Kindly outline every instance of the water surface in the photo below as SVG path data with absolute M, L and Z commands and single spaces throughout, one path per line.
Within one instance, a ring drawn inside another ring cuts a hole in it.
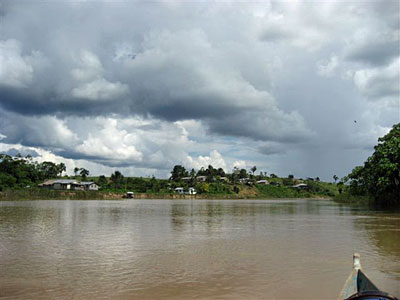
M 108 201 L 65 201 L 52 201 L 0 202 L 0 298 L 5 299 L 111 299 L 285 299 L 292 298 L 336 299 L 352 267 L 352 252 L 360 252 L 362 265 L 367 274 L 380 288 L 398 296 L 400 295 L 400 214 L 357 210 L 338 205 L 328 200 L 134 200 Z

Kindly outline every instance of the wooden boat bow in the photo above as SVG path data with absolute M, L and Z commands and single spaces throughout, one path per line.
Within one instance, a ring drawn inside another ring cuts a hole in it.
M 381 291 L 368 277 L 362 270 L 360 260 L 360 254 L 354 252 L 353 257 L 353 269 L 348 278 L 339 296 L 339 300 L 362 300 L 360 299 L 369 300 L 398 300 L 397 298 L 386 293 Z

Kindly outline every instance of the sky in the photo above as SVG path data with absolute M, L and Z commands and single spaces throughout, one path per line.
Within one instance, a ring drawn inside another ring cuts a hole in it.
M 400 14 L 399 1 L 197 1 L 56 1 L 4 1 L 0 3 L 0 152 L 33 156 L 38 161 L 64 162 L 70 175 L 77 166 L 87 168 L 92 175 L 109 175 L 117 169 L 127 176 L 153 176 L 167 179 L 174 165 L 180 164 L 197 170 L 210 164 L 230 172 L 234 167 L 250 169 L 254 165 L 260 171 L 285 176 L 292 174 L 299 178 L 316 177 L 332 182 L 332 175 L 344 176 L 371 155 L 379 137 L 387 133 L 395 123 L 400 122 Z

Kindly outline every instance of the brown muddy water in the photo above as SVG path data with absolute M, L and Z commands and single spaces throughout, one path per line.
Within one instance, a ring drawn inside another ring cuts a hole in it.
M 0 298 L 5 299 L 298 299 L 336 299 L 352 267 L 352 254 L 356 251 L 360 253 L 362 266 L 371 279 L 382 289 L 395 295 L 400 296 L 400 213 L 377 212 L 353 209 L 325 200 L 184 200 L 53 201 L 0 202 Z

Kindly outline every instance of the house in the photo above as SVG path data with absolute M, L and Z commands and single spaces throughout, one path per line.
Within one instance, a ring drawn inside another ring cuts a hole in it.
M 191 187 L 190 187 L 188 190 L 188 194 L 190 195 L 194 195 L 198 193 L 196 191 L 195 188 Z
M 301 183 L 291 186 L 296 189 L 307 189 L 310 187 L 306 184 L 304 183 Z
M 256 181 L 257 184 L 261 184 L 268 185 L 269 183 L 269 181 L 267 180 L 260 180 Z
M 71 180 L 62 179 L 58 180 L 48 180 L 39 185 L 39 187 L 57 190 L 98 190 L 99 188 L 97 184 L 93 182 L 79 182 L 75 180 Z
M 187 182 L 191 181 L 192 179 L 192 177 L 182 177 L 181 180 Z
M 229 182 L 229 179 L 226 177 L 220 177 L 220 181 L 225 182 Z
M 250 178 L 240 178 L 239 181 L 240 183 L 245 184 L 249 182 L 250 180 Z
M 51 186 L 52 189 L 59 190 L 69 190 L 73 189 L 73 185 L 77 183 L 77 181 L 75 180 L 56 180 Z
M 175 187 L 175 192 L 180 193 L 178 194 L 183 194 L 184 192 L 184 191 L 183 187 L 177 187 L 176 189 Z
M 198 182 L 206 182 L 207 180 L 207 176 L 197 176 L 196 179 Z
M 99 188 L 99 187 L 96 183 L 92 182 L 80 182 L 79 185 L 84 187 L 82 188 L 85 190 L 98 190 Z
M 58 180 L 46 180 L 46 181 L 38 185 L 39 187 L 44 188 L 52 189 L 53 184 Z

